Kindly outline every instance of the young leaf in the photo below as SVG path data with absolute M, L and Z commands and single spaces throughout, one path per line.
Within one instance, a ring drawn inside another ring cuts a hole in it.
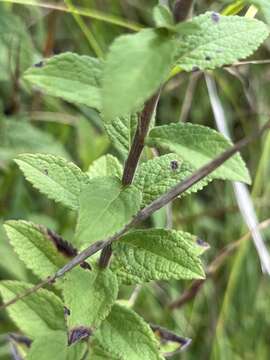
M 12 220 L 5 223 L 4 227 L 12 245 L 15 251 L 28 268 L 32 270 L 36 275 L 42 279 L 53 274 L 68 261 L 70 257 L 75 256 L 75 251 L 63 241 L 61 249 L 61 244 L 57 243 L 55 238 L 53 237 L 53 233 L 41 226 L 35 225 L 33 223 L 24 221 L 16 221 Z M 66 244 L 67 249 L 63 248 Z M 74 254 L 69 250 L 73 250 Z
M 113 305 L 117 298 L 118 292 L 118 284 L 116 276 L 109 268 L 101 270 L 96 267 L 91 270 L 89 269 L 76 268 L 66 274 L 63 283 L 63 294 L 65 307 L 71 312 L 67 317 L 67 323 L 70 332 L 79 327 L 86 327 L 92 330 L 99 326 L 109 313 Z
M 86 56 L 80 56 L 76 54 L 67 52 L 53 57 L 49 59 L 45 60 L 29 69 L 25 73 L 24 78 L 30 82 L 43 90 L 49 95 L 59 97 L 69 102 L 86 105 L 95 109 L 100 110 L 101 106 L 100 95 L 100 79 L 103 67 L 103 63 L 97 59 Z
M 268 24 L 270 25 L 270 4 L 269 0 L 245 0 L 246 3 L 252 4 L 256 6 L 260 9 L 264 16 Z
M 90 179 L 98 177 L 104 177 L 109 176 L 114 177 L 121 178 L 123 172 L 123 168 L 117 158 L 112 155 L 108 154 L 101 157 L 92 163 L 89 168 L 87 173 Z
M 118 116 L 123 116 L 137 110 L 158 88 L 168 75 L 173 63 L 174 47 L 174 38 L 166 31 L 150 29 L 145 29 L 136 34 L 120 36 L 114 42 L 111 47 L 105 64 L 102 95 L 103 105 L 103 111 L 105 120 L 116 118 Z
M 170 10 L 167 6 L 160 4 L 156 6 L 155 5 L 153 12 L 153 17 L 156 27 L 161 28 L 170 28 L 174 26 L 174 20 L 172 14 Z
M 187 123 L 185 124 L 178 123 L 156 127 L 152 129 L 147 140 L 148 145 L 155 146 L 174 152 L 180 155 L 184 160 L 189 162 L 193 167 L 197 169 L 210 161 L 215 157 L 230 147 L 232 144 L 218 132 L 210 128 L 204 126 Z M 240 181 L 250 183 L 250 177 L 247 169 L 239 153 L 228 160 L 210 175 L 213 178 L 217 178 L 225 180 Z
M 45 335 L 36 339 L 32 344 L 29 352 L 27 355 L 27 360 L 46 360 L 50 359 L 59 360 L 81 360 L 86 350 L 86 344 L 81 342 L 69 347 L 67 343 L 67 336 L 66 332 L 60 331 L 50 331 Z
M 130 186 L 123 188 L 119 179 L 110 177 L 99 177 L 90 180 L 89 184 L 85 186 L 80 196 L 80 205 L 78 221 L 76 232 L 76 238 L 80 245 L 88 245 L 98 240 L 101 240 L 114 234 L 127 224 L 138 211 L 140 207 L 141 198 L 141 194 L 134 186 Z
M 61 300 L 53 293 L 44 289 L 42 289 L 37 292 L 31 294 L 15 303 L 7 309 L 8 313 L 14 322 L 20 329 L 24 333 L 32 339 L 46 335 L 50 331 L 65 331 L 64 310 L 64 306 Z M 32 287 L 32 284 L 28 284 L 23 282 L 13 281 L 0 281 L 0 293 L 4 302 L 6 302 L 23 293 L 27 290 Z
M 89 180 L 88 176 L 79 169 L 75 164 L 68 162 L 62 158 L 51 155 L 39 154 L 23 154 L 18 156 L 15 160 L 24 174 L 27 180 L 31 182 L 35 188 L 52 199 L 65 205 L 72 210 L 77 210 L 79 205 L 78 201 L 81 190 L 87 184 Z
M 177 36 L 178 41 L 176 57 L 177 63 L 181 68 L 187 71 L 191 71 L 195 69 L 213 69 L 227 64 L 231 64 L 240 59 L 246 58 L 254 52 L 269 35 L 269 31 L 264 23 L 254 19 L 236 16 L 223 16 L 213 12 L 209 12 L 194 18 L 191 22 L 200 27 L 190 35 Z
M 125 116 L 104 119 L 104 127 L 114 146 L 122 153 L 124 157 L 127 157 L 129 150 L 130 150 L 133 138 L 138 122 L 138 114 L 133 114 Z
M 141 360 L 143 355 L 143 360 L 163 360 L 162 356 L 158 352 L 158 344 L 151 329 L 144 321 L 144 320 L 133 311 L 123 306 L 116 304 L 113 307 L 111 312 L 102 324 L 95 336 L 101 348 L 110 353 L 113 359 L 130 360 Z
M 193 235 L 180 231 L 160 229 L 151 229 L 149 230 L 141 230 L 133 231 L 122 237 L 118 242 L 113 245 L 114 252 L 114 256 L 112 264 L 112 268 L 116 273 L 121 281 L 126 284 L 142 283 L 154 280 L 185 279 L 201 279 L 205 276 L 200 259 L 198 257 L 198 245 L 195 244 Z
M 148 161 L 141 164 L 135 176 L 133 184 L 142 192 L 143 196 L 142 203 L 142 207 L 144 207 L 166 192 L 178 183 L 182 181 L 187 177 L 191 175 L 194 171 L 191 165 L 187 162 L 183 161 L 179 155 L 175 154 L 167 154 Z M 211 177 L 207 177 L 190 188 L 184 194 L 188 194 L 199 191 L 211 181 Z

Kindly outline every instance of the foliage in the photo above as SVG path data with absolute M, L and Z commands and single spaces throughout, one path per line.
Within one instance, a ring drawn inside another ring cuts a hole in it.
M 173 356 L 178 359 L 179 353 L 190 341 L 181 335 L 194 337 L 194 345 L 184 358 L 243 359 L 249 351 L 255 357 L 265 360 L 270 351 L 265 330 L 256 324 L 261 332 L 260 347 L 246 346 L 241 332 L 234 335 L 220 331 L 227 314 L 224 305 L 219 318 L 217 310 L 227 283 L 226 273 L 218 277 L 218 285 L 207 282 L 205 294 L 208 300 L 201 298 L 185 311 L 172 313 L 167 304 L 185 289 L 187 281 L 193 281 L 185 300 L 192 296 L 219 265 L 207 266 L 221 248 L 243 234 L 240 216 L 224 212 L 222 222 L 215 213 L 220 203 L 229 208 L 233 198 L 230 192 L 230 182 L 239 181 L 250 185 L 255 177 L 253 197 L 269 195 L 269 186 L 264 184 L 269 175 L 267 151 L 270 147 L 269 134 L 262 142 L 262 156 L 257 170 L 260 150 L 245 153 L 246 162 L 238 152 L 179 193 L 175 193 L 173 205 L 166 200 L 169 192 L 225 152 L 233 148 L 233 143 L 213 128 L 205 87 L 200 84 L 195 105 L 188 112 L 194 123 L 176 122 L 175 87 L 194 80 L 203 71 L 216 77 L 222 86 L 232 127 L 238 133 L 252 133 L 257 125 L 234 120 L 234 112 L 241 118 L 245 109 L 239 94 L 243 87 L 249 113 L 258 109 L 251 103 L 245 75 L 237 71 L 240 62 L 255 53 L 268 37 L 270 28 L 263 21 L 238 15 L 221 15 L 223 5 L 216 1 L 213 8 L 221 12 L 205 11 L 207 2 L 203 1 L 195 7 L 196 16 L 177 24 L 173 6 L 138 1 L 136 6 L 111 3 L 107 11 L 130 14 L 144 22 L 144 26 L 126 26 L 140 31 L 126 34 L 104 21 L 107 17 L 98 12 L 88 13 L 83 7 L 97 7 L 98 1 L 82 2 L 80 10 L 75 11 L 71 1 L 66 1 L 65 11 L 71 11 L 80 27 L 76 27 L 70 16 L 54 12 L 49 13 L 47 26 L 41 8 L 0 3 L 0 63 L 1 69 L 0 132 L 0 209 L 3 213 L 0 232 L 0 295 L 4 303 L 15 300 L 7 309 L 7 314 L 0 313 L 0 335 L 11 334 L 8 338 L 19 359 L 103 360 L 157 360 Z M 237 308 L 243 303 L 247 335 L 255 329 L 246 307 L 252 302 L 256 315 L 269 326 L 269 319 L 265 318 L 268 288 L 252 277 L 247 305 L 243 288 L 232 313 L 239 320 Z M 269 21 L 269 7 L 266 1 L 248 1 L 233 2 L 242 9 L 252 4 L 260 9 L 265 19 Z M 252 270 L 259 279 L 258 267 L 253 257 L 242 276 L 249 279 Z M 47 281 L 48 288 L 30 292 L 32 285 L 53 275 L 55 281 Z M 212 312 L 220 338 L 213 337 L 208 317 L 213 303 Z M 250 295 L 252 288 L 265 293 L 260 303 Z M 194 212 L 203 214 L 197 223 L 181 222 L 182 218 L 192 219 Z M 96 247 L 103 250 L 82 258 L 82 254 Z M 261 82 L 262 74 L 247 74 L 256 83 Z M 101 21 L 94 20 L 87 24 L 82 16 L 88 14 Z M 106 52 L 105 58 L 95 57 L 93 44 L 98 44 L 98 56 Z M 189 95 L 189 86 L 186 96 L 181 95 L 183 109 Z M 118 22 L 112 17 L 110 23 L 125 25 L 125 20 Z M 19 341 L 15 334 L 20 333 L 24 340 Z M 3 359 L 9 358 L 3 346 Z M 132 173 L 131 180 L 126 180 L 126 173 Z M 171 330 L 152 324 L 157 322 Z M 220 291 L 218 301 L 213 298 Z M 226 257 L 231 250 L 222 252 Z M 54 55 L 59 46 L 60 54 Z M 266 45 L 263 51 L 270 53 Z M 209 244 L 213 247 L 208 255 Z M 2 349 L 0 336 L 0 358 Z

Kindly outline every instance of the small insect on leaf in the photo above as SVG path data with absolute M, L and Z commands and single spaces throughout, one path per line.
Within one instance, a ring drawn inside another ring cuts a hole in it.
M 196 241 L 199 246 L 205 247 L 209 247 L 209 244 L 203 240 L 199 238 L 196 240 Z
M 218 13 L 214 12 L 211 14 L 211 17 L 214 23 L 218 23 L 220 21 L 220 17 Z

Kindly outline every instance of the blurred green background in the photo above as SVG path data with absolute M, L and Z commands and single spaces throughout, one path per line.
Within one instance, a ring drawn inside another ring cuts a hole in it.
M 73 161 L 85 170 L 95 159 L 107 152 L 119 156 L 104 132 L 98 113 L 86 107 L 72 105 L 58 99 L 50 97 L 31 87 L 22 78 L 23 71 L 46 57 L 67 51 L 94 56 L 104 56 L 114 38 L 124 33 L 129 33 L 136 22 L 142 26 L 153 26 L 152 10 L 157 1 L 129 0 L 81 0 L 72 2 L 66 1 L 66 6 L 81 7 L 90 16 L 76 17 L 72 13 L 35 6 L 0 2 L 0 265 L 0 279 L 16 279 L 37 282 L 32 273 L 27 270 L 11 248 L 2 228 L 2 223 L 7 219 L 24 219 L 45 225 L 58 232 L 71 242 L 76 219 L 74 213 L 48 200 L 26 182 L 12 159 L 20 152 L 42 152 L 60 155 Z M 229 182 L 215 181 L 201 192 L 174 202 L 173 206 L 158 212 L 151 220 L 151 226 L 163 226 L 172 221 L 173 228 L 190 231 L 209 243 L 211 247 L 204 257 L 206 267 L 230 244 L 235 244 L 234 248 L 218 260 L 218 265 L 213 274 L 201 287 L 194 298 L 173 309 L 168 305 L 181 297 L 191 284 L 179 281 L 151 283 L 140 288 L 134 306 L 135 310 L 151 323 L 159 324 L 193 340 L 189 349 L 172 359 L 270 359 L 270 278 L 262 274 L 258 256 L 249 236 L 243 237 L 248 231 L 238 210 L 232 187 Z M 254 131 L 270 116 L 270 66 L 266 64 L 253 64 L 217 70 L 213 73 L 234 141 Z M 157 125 L 182 120 L 216 128 L 204 76 L 200 73 L 181 73 L 165 85 L 157 113 Z M 270 219 L 270 133 L 245 149 L 242 154 L 248 165 L 253 181 L 251 191 L 259 222 Z M 2 311 L 0 317 L 0 359 L 12 359 L 6 336 L 8 332 L 18 330 Z M 224 9 L 224 1 L 199 0 L 195 3 L 194 14 L 199 14 L 209 9 L 220 12 Z M 253 59 L 270 59 L 270 41 L 253 55 Z M 266 221 L 261 231 L 268 245 L 270 237 L 270 227 Z M 121 289 L 121 297 L 127 300 L 134 289 L 126 288 Z M 98 10 L 101 20 L 94 19 L 93 10 Z M 114 24 L 115 19 L 122 19 L 121 26 Z M 60 1 L 53 3 L 61 7 L 65 5 Z

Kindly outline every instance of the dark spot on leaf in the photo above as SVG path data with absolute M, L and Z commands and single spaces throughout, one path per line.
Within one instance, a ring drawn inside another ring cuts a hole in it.
M 44 66 L 44 61 L 41 61 L 39 62 L 33 65 L 35 66 L 33 67 L 40 68 Z
M 48 170 L 46 169 L 44 169 L 44 174 L 47 175 L 48 175 Z
M 206 56 L 205 59 L 207 61 L 211 61 L 211 57 L 210 56 Z
M 174 160 L 172 161 L 171 161 L 170 165 L 172 170 L 174 171 L 178 169 L 179 165 L 178 166 L 178 161 Z
M 77 249 L 73 247 L 70 243 L 65 240 L 59 235 L 53 231 L 49 229 L 46 229 L 47 234 L 49 238 L 54 244 L 59 252 L 68 257 L 73 257 L 77 255 Z
M 218 23 L 220 21 L 220 17 L 218 13 L 214 12 L 211 14 L 211 18 L 213 22 Z
M 80 265 L 80 267 L 86 270 L 90 270 L 91 272 L 92 269 L 90 264 L 85 261 L 83 261 Z
M 71 330 L 70 330 L 68 338 L 68 345 L 71 345 L 78 341 L 88 338 L 91 334 L 91 329 L 83 326 L 80 326 L 75 328 Z
M 65 317 L 70 315 L 71 313 L 69 309 L 65 306 L 64 307 L 64 315 Z

